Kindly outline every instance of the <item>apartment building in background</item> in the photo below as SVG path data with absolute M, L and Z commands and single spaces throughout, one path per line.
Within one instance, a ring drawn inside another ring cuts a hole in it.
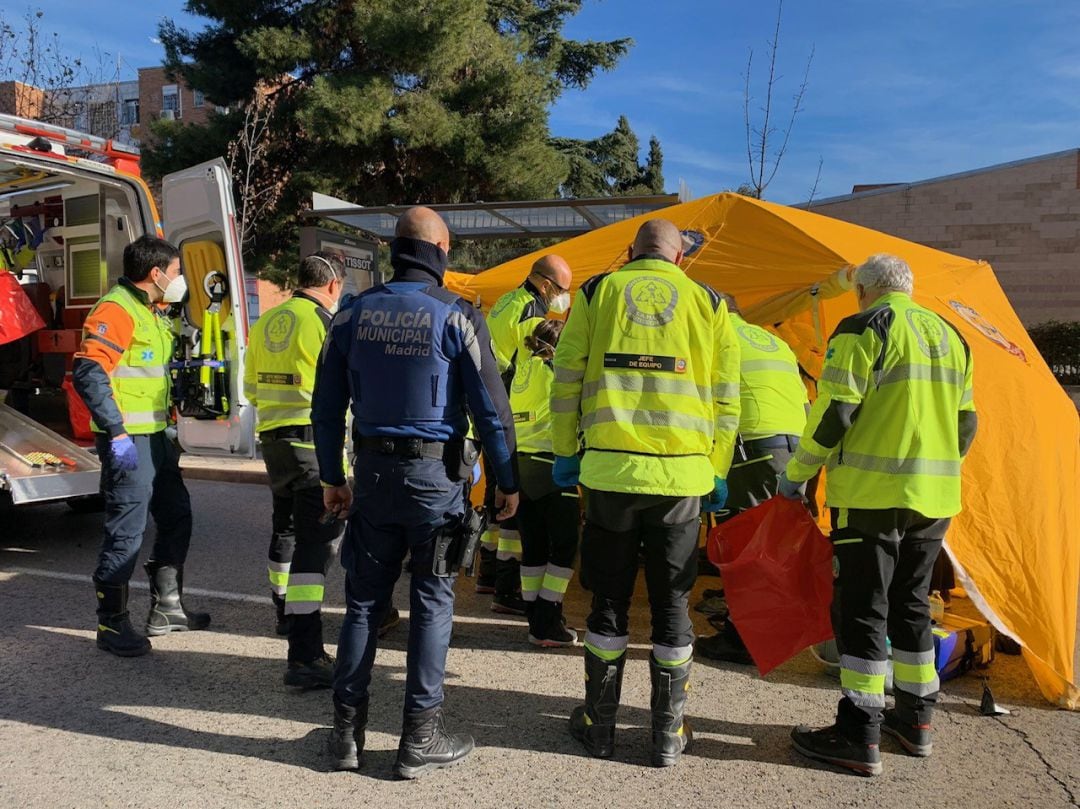
M 857 224 L 971 259 L 981 259 L 990 263 L 1003 290 L 1026 327 L 1052 320 L 1080 321 L 1080 149 L 1072 149 L 918 182 L 855 186 L 852 194 L 813 201 L 809 207 L 811 211 Z

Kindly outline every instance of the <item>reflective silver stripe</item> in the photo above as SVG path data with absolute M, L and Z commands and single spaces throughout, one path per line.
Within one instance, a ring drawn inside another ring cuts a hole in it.
M 717 430 L 722 431 L 734 432 L 737 431 L 739 424 L 739 418 L 735 416 L 726 415 L 717 418 L 715 422 L 715 426 Z
M 869 693 L 846 688 L 842 688 L 842 693 L 857 706 L 869 708 L 885 708 L 885 693 Z
M 529 578 L 543 577 L 548 568 L 546 565 L 534 566 L 530 566 L 522 565 L 520 568 L 520 574 L 522 578 L 531 577 Z
M 500 526 L 499 531 L 499 535 L 500 539 L 503 539 L 516 541 L 520 541 L 520 534 L 518 530 L 505 528 Z
M 894 366 L 882 374 L 877 383 L 881 385 L 910 380 L 937 382 L 942 382 L 963 387 L 965 383 L 965 376 L 963 372 L 952 368 L 914 363 Z
M 584 414 L 581 420 L 581 429 L 587 429 L 595 425 L 615 423 L 664 428 L 675 428 L 695 431 L 705 435 L 711 434 L 712 426 L 705 419 L 673 411 L 639 410 L 629 410 L 622 408 L 606 407 Z M 737 429 L 737 418 L 734 425 L 731 429 Z
M 794 458 L 795 462 L 799 464 L 816 468 L 822 465 L 828 460 L 828 456 L 824 455 L 816 455 L 809 452 L 801 445 L 797 449 Z
M 910 652 L 899 649 L 894 646 L 892 650 L 892 658 L 897 662 L 913 665 L 935 664 L 935 654 L 933 649 L 921 652 Z
M 577 383 L 583 381 L 585 374 L 585 369 L 577 370 L 568 368 L 561 366 L 554 366 L 554 383 Z
M 257 390 L 257 398 L 260 404 L 272 403 L 291 404 L 311 404 L 312 392 L 295 388 L 287 389 L 265 387 L 261 384 Z
M 845 669 L 862 674 L 875 675 L 887 675 L 888 665 L 888 661 L 882 661 L 870 660 L 847 655 L 840 655 L 840 666 Z
M 654 644 L 652 653 L 657 662 L 664 663 L 681 662 L 687 660 L 692 655 L 693 649 L 692 645 L 688 645 L 680 647 L 673 647 L 656 644 Z
M 961 406 L 969 404 L 973 401 L 973 390 L 966 390 L 963 394 L 960 401 Z
M 582 399 L 587 399 L 597 395 L 601 391 L 612 390 L 627 393 L 675 395 L 689 396 L 704 400 L 709 397 L 709 389 L 704 386 L 699 386 L 690 381 L 656 376 L 644 376 L 640 374 L 624 374 L 604 373 L 597 379 L 585 383 L 582 387 Z
M 843 451 L 842 456 L 838 454 L 830 457 L 828 469 L 832 470 L 844 466 L 864 471 L 895 475 L 910 475 L 919 474 L 949 477 L 959 477 L 961 468 L 960 461 L 911 458 L 890 458 Z
M 552 398 L 550 405 L 550 409 L 552 413 L 573 413 L 579 410 L 580 403 L 578 399 L 572 399 Z
M 936 675 L 931 681 L 923 683 L 917 683 L 907 682 L 899 677 L 894 678 L 894 688 L 901 690 L 918 697 L 924 697 L 937 692 L 940 690 L 940 680 Z
M 163 423 L 167 422 L 167 413 L 164 411 L 152 411 L 148 412 L 127 412 L 123 413 L 123 423 L 126 425 L 141 425 Z
M 740 387 L 739 383 L 718 383 L 712 387 L 712 396 L 717 399 L 733 399 L 739 397 L 740 393 Z
M 847 370 L 831 366 L 826 366 L 822 371 L 819 382 L 829 382 L 845 386 L 864 393 L 868 384 L 866 379 Z
M 598 649 L 606 651 L 615 652 L 623 651 L 628 647 L 629 637 L 628 635 L 614 637 L 600 635 L 587 630 L 584 638 L 584 642 Z
M 167 374 L 167 370 L 164 365 L 140 366 L 125 365 L 121 364 L 114 369 L 112 376 L 115 378 L 126 378 L 157 379 L 164 378 Z
M 562 603 L 564 599 L 564 593 L 553 590 L 543 586 L 539 592 L 539 596 L 550 602 L 557 603 Z
M 773 371 L 798 373 L 798 368 L 796 364 L 781 360 L 749 360 L 741 363 L 740 368 L 741 372 L 747 373 Z
M 476 336 L 473 324 L 466 314 L 454 310 L 447 318 L 447 323 L 458 328 L 462 332 L 463 342 L 475 368 L 480 370 L 482 363 L 480 346 Z

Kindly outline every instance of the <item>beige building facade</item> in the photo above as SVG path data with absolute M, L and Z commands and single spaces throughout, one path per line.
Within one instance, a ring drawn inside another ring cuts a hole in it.
M 813 211 L 969 258 L 989 261 L 1017 314 L 1028 327 L 1051 320 L 1080 321 L 1080 150 L 1075 149 L 915 183 L 878 186 L 857 186 L 854 194 L 814 201 L 809 208 Z

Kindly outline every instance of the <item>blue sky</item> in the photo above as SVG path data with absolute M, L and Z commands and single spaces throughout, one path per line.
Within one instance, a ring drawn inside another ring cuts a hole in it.
M 788 152 L 766 196 L 781 203 L 805 200 L 823 160 L 817 198 L 849 192 L 854 183 L 916 180 L 1080 146 L 1080 3 L 1044 0 L 786 0 L 784 11 L 776 104 L 785 119 L 812 47 L 815 52 L 802 112 L 795 123 Z M 773 0 L 587 0 L 584 11 L 569 23 L 567 35 L 585 40 L 633 36 L 636 45 L 614 71 L 599 76 L 586 91 L 567 93 L 552 110 L 551 131 L 560 136 L 593 137 L 611 129 L 621 113 L 628 116 L 644 147 L 653 133 L 662 140 L 668 189 L 675 191 L 682 178 L 696 197 L 737 186 L 749 176 L 743 120 L 743 81 L 749 48 L 754 49 L 753 107 L 761 98 L 776 7 Z M 124 71 L 160 62 L 162 49 L 151 41 L 161 16 L 184 17 L 180 0 L 150 0 L 97 3 L 39 0 L 34 6 L 44 11 L 43 28 L 59 31 L 70 50 L 90 55 L 95 45 L 113 61 L 119 51 Z M 122 15 L 104 13 L 105 4 L 124 9 Z

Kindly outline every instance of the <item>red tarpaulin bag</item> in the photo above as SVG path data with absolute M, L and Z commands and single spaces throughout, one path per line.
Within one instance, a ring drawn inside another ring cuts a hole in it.
M 761 674 L 765 674 L 811 645 L 833 638 L 830 614 L 833 586 L 832 547 L 802 503 L 777 496 L 713 528 L 709 533 L 707 547 L 709 559 L 720 569 L 730 615 Z
M 14 341 L 46 326 L 34 305 L 11 272 L 0 270 L 0 345 Z

